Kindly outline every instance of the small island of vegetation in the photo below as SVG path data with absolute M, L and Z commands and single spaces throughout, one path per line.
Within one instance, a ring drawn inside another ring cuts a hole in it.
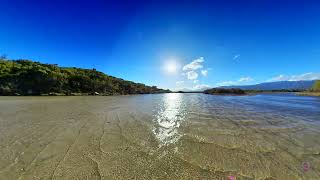
M 111 76 L 105 74 L 94 69 L 86 69 L 71 67 L 60 67 L 55 64 L 45 64 L 28 60 L 9 60 L 4 57 L 0 57 L 0 95 L 115 95 L 138 94 L 165 93 L 171 91 L 157 88 L 156 86 L 149 86 L 140 83 L 136 83 Z
M 227 89 L 223 88 L 211 88 L 213 89 L 208 89 L 204 91 L 205 94 L 220 95 L 244 95 L 246 94 L 244 90 L 236 88 Z

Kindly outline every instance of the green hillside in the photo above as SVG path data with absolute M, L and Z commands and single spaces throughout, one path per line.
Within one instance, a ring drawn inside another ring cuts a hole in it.
M 168 92 L 170 90 L 165 90 L 159 89 L 155 86 L 149 86 L 139 83 L 128 81 L 107 75 L 94 69 L 84 69 L 72 67 L 60 67 L 55 64 L 45 64 L 28 60 L 9 60 L 2 58 L 0 60 L 0 95 L 30 95 L 53 94 L 62 94 L 66 95 L 79 94 L 121 95 L 128 94 L 142 94 Z
M 320 80 L 319 80 L 315 81 L 315 82 L 312 88 L 312 91 L 316 92 L 320 92 Z

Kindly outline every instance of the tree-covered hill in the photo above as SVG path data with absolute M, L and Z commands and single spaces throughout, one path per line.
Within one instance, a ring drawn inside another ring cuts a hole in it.
M 315 81 L 315 82 L 311 90 L 312 91 L 316 92 L 320 92 L 320 80 L 319 80 Z
M 108 95 L 131 94 L 143 94 L 169 92 L 166 90 L 159 89 L 155 86 L 149 86 L 139 83 L 128 81 L 107 75 L 94 69 L 88 69 L 60 67 L 55 64 L 45 64 L 28 60 L 8 60 L 4 58 L 0 58 L 0 95 L 30 95 L 53 94 L 63 94 L 67 95 L 78 94 L 93 94 Z

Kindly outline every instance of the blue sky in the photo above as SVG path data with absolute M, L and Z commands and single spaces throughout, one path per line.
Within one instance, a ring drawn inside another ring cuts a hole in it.
M 35 1 L 1 0 L 0 20 L 1 24 L 0 35 L 0 53 L 14 59 L 25 58 L 47 63 L 87 68 L 95 68 L 110 75 L 163 88 L 178 89 L 196 89 L 209 86 L 251 84 L 269 81 L 315 79 L 320 78 L 320 1 L 277 0 L 225 1 L 220 0 L 202 1 L 137 1 L 67 1 L 51 0 Z

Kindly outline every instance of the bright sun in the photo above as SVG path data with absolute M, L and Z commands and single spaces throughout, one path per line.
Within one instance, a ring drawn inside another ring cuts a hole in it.
M 167 62 L 165 65 L 165 70 L 169 73 L 176 73 L 177 69 L 177 65 L 176 62 L 172 61 L 171 62 Z

